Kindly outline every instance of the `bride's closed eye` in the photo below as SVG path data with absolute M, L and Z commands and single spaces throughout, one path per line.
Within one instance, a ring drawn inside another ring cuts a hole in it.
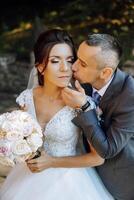
M 73 64 L 74 60 L 75 59 L 68 59 L 67 62 Z
M 60 61 L 56 59 L 52 60 L 49 61 L 52 63 L 59 63 Z
M 54 60 L 50 60 L 51 63 L 60 63 L 62 61 L 55 59 Z M 72 64 L 73 64 L 74 60 L 73 62 L 73 59 L 69 59 L 65 61 Z

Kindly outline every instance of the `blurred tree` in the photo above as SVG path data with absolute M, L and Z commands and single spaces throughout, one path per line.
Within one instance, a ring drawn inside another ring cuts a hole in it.
M 1 32 L 0 41 L 0 51 L 14 50 L 20 52 L 20 54 L 27 54 L 28 50 L 31 49 L 31 45 L 35 40 L 37 32 L 39 32 L 42 26 L 40 23 L 46 24 L 44 26 L 50 28 L 58 26 L 67 29 L 74 37 L 75 43 L 77 44 L 90 32 L 102 32 L 109 33 L 121 38 L 121 40 L 127 49 L 132 48 L 133 40 L 134 40 L 132 36 L 130 41 L 130 36 L 133 35 L 134 25 L 134 1 L 132 0 L 93 0 L 57 0 L 59 1 L 51 0 L 40 0 L 36 1 L 28 0 L 20 0 L 19 2 L 14 0 L 6 0 L 4 5 L 0 7 L 0 34 Z M 11 31 L 21 26 L 22 22 L 24 24 L 31 23 L 31 29 L 24 29 L 20 32 L 15 32 L 13 37 L 9 37 Z M 8 37 L 8 43 L 4 44 L 3 41 Z M 129 56 L 130 54 L 130 50 L 127 50 L 126 55 Z

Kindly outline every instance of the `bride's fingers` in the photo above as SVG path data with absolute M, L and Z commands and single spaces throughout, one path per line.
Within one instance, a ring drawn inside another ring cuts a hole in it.
M 35 172 L 41 172 L 43 168 L 44 171 L 44 169 L 42 165 L 32 164 L 27 164 L 27 165 L 30 170 L 30 171 Z
M 36 164 L 37 163 L 37 159 L 29 159 L 31 160 L 27 160 L 27 164 Z
M 27 163 L 27 166 L 32 167 L 36 167 L 37 169 L 37 163 Z
M 29 168 L 31 172 L 35 173 L 39 171 L 37 168 L 27 166 L 29 167 L 27 168 Z
M 81 85 L 80 84 L 78 80 L 75 81 L 75 86 L 79 92 L 83 93 L 84 95 L 85 93 L 85 92 Z
M 36 153 L 34 153 L 30 156 L 29 156 L 27 160 L 26 161 L 26 162 L 32 159 L 36 156 Z
M 38 168 L 36 164 L 27 164 L 28 168 L 31 170 L 37 170 Z

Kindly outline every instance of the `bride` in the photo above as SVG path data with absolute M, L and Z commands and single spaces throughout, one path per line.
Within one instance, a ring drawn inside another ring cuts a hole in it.
M 43 149 L 40 157 L 29 160 L 24 164 L 16 164 L 16 165 L 8 176 L 0 191 L 0 199 L 3 200 L 55 200 L 56 198 L 59 200 L 106 200 L 113 200 L 112 196 L 108 193 L 96 172 L 94 168 L 91 167 L 103 164 L 104 161 L 89 144 L 91 151 L 90 153 L 78 153 L 77 148 L 77 144 L 81 135 L 79 128 L 74 125 L 71 121 L 77 114 L 77 111 L 65 105 L 62 99 L 61 94 L 63 88 L 69 85 L 72 77 L 72 72 L 71 67 L 76 57 L 73 42 L 70 36 L 63 30 L 55 29 L 42 33 L 39 37 L 34 47 L 35 61 L 38 73 L 39 86 L 31 89 L 27 89 L 20 94 L 16 101 L 23 109 L 28 111 L 39 123 L 42 128 L 44 135 L 44 143 L 42 149 Z M 61 157 L 61 161 L 60 166 L 56 164 L 56 157 Z M 49 159 L 53 163 L 53 167 L 50 166 Z M 95 106 L 90 99 L 91 107 Z M 62 161 L 62 157 L 64 157 L 64 164 Z M 85 102 L 81 102 L 83 106 Z

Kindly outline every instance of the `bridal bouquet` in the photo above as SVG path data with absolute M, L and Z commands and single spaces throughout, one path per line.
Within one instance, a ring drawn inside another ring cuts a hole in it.
M 38 150 L 39 147 L 41 147 L 43 142 L 42 137 L 42 132 L 41 128 L 37 122 L 33 119 L 31 115 L 30 115 L 26 112 L 19 110 L 15 110 L 10 113 L 8 112 L 0 115 L 0 164 L 2 164 L 8 166 L 13 166 L 17 163 L 23 162 L 27 159 Z

